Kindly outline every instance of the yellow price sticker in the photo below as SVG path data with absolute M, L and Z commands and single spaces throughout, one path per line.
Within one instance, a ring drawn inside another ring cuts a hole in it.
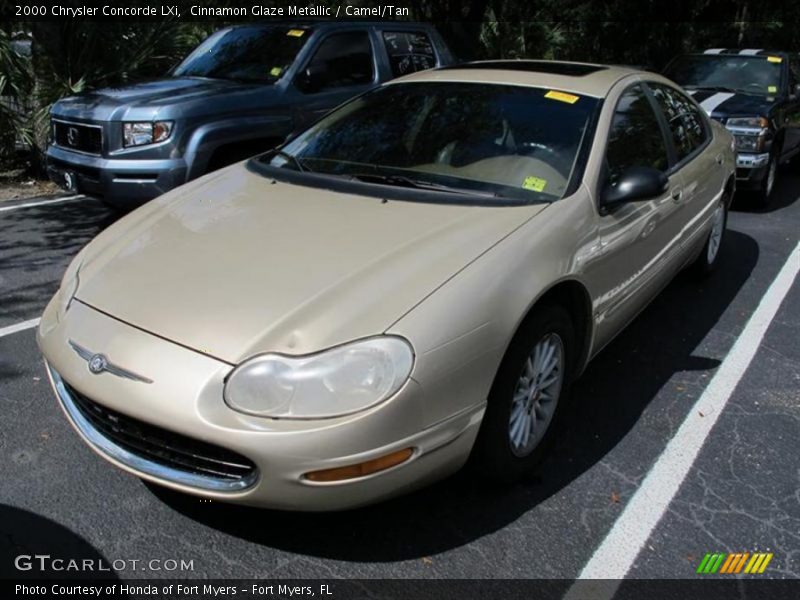
M 526 189 L 538 192 L 542 192 L 545 188 L 547 184 L 546 180 L 538 177 L 530 176 L 525 178 L 522 187 Z
M 777 56 L 768 56 L 767 59 L 769 62 L 774 63 L 780 63 L 782 62 L 782 58 Z
M 273 67 L 270 71 L 270 75 L 274 77 L 278 77 L 280 76 L 282 72 L 282 68 L 280 67 Z
M 573 104 L 579 100 L 579 96 L 563 92 L 555 91 L 551 90 L 546 93 L 544 97 L 550 99 L 556 100 L 567 103 Z
M 769 86 L 768 87 L 768 93 L 777 93 L 778 91 L 778 90 L 777 86 L 771 85 Z
M 305 34 L 305 30 L 299 29 L 292 29 L 287 32 L 287 36 L 296 37 L 301 37 Z

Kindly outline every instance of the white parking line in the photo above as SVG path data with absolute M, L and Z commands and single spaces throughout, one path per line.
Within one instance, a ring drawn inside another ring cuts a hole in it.
M 25 330 L 29 329 L 34 328 L 39 324 L 41 318 L 36 318 L 6 327 L 0 328 L 0 337 L 2 337 L 16 333 Z
M 0 206 L 0 212 L 10 211 L 12 210 L 39 206 L 60 203 L 87 198 L 87 196 L 80 194 L 71 196 L 53 199 L 14 205 L 4 207 Z
M 596 595 L 592 595 L 593 600 L 612 597 L 666 510 L 692 466 L 707 437 L 755 355 L 767 330 L 800 270 L 800 244 L 798 244 L 765 294 L 742 332 L 725 358 L 707 387 L 647 475 L 602 543 L 596 550 L 580 574 L 579 580 L 617 580 L 596 583 Z M 577 581 L 564 598 L 585 597 L 593 583 L 589 581 Z

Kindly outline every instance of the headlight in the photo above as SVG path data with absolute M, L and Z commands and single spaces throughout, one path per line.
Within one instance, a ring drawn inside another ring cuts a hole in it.
M 765 149 L 767 135 L 769 132 L 769 123 L 767 119 L 763 117 L 735 117 L 727 120 L 725 127 L 735 135 L 736 150 L 744 152 L 761 152 Z
M 125 147 L 145 145 L 160 142 L 168 139 L 171 133 L 173 125 L 172 121 L 158 121 L 156 122 L 133 122 L 123 123 L 123 143 Z
M 735 117 L 727 120 L 726 126 L 730 128 L 737 128 L 741 127 L 745 128 L 764 129 L 769 127 L 769 123 L 767 119 L 763 117 Z
M 270 354 L 255 357 L 239 365 L 229 376 L 224 389 L 224 401 L 233 409 L 243 413 L 264 417 L 305 419 L 341 416 L 369 408 L 389 398 L 399 390 L 410 376 L 414 358 L 411 346 L 402 337 L 382 336 L 351 343 L 312 355 L 298 357 Z

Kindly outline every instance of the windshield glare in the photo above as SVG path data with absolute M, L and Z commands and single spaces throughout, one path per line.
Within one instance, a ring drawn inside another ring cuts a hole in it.
M 686 88 L 727 88 L 736 92 L 765 95 L 774 95 L 780 90 L 781 68 L 780 62 L 772 62 L 765 56 L 749 56 L 733 55 L 727 56 L 713 55 L 681 56 L 667 69 L 666 76 Z
M 375 176 L 402 175 L 404 181 L 465 190 L 530 201 L 559 199 L 565 194 L 581 143 L 598 101 L 592 98 L 527 87 L 463 83 L 420 83 L 389 85 L 364 95 L 331 114 L 283 148 L 283 152 L 265 157 L 271 166 L 376 180 Z
M 173 76 L 187 76 L 204 77 L 248 82 L 275 83 L 292 63 L 309 36 L 311 30 L 283 27 L 249 26 L 221 30 L 212 35 L 197 47 L 173 72 Z

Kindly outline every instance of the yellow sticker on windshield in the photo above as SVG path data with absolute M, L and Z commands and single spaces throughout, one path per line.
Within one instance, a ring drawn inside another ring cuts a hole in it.
M 305 30 L 299 29 L 292 29 L 287 32 L 287 36 L 296 37 L 301 37 L 305 34 Z
M 777 93 L 778 91 L 778 90 L 777 86 L 771 85 L 769 86 L 768 87 L 768 93 Z
M 280 67 L 273 67 L 270 71 L 270 75 L 274 77 L 278 77 L 280 76 L 282 72 L 282 68 Z
M 544 97 L 549 99 L 553 99 L 571 104 L 573 104 L 579 100 L 579 96 L 563 92 L 555 91 L 551 90 L 546 93 Z
M 780 63 L 782 62 L 782 58 L 777 56 L 768 56 L 767 59 L 769 62 L 774 63 Z
M 538 192 L 542 192 L 546 188 L 547 181 L 544 179 L 532 176 L 530 176 L 525 178 L 522 187 L 526 189 Z

